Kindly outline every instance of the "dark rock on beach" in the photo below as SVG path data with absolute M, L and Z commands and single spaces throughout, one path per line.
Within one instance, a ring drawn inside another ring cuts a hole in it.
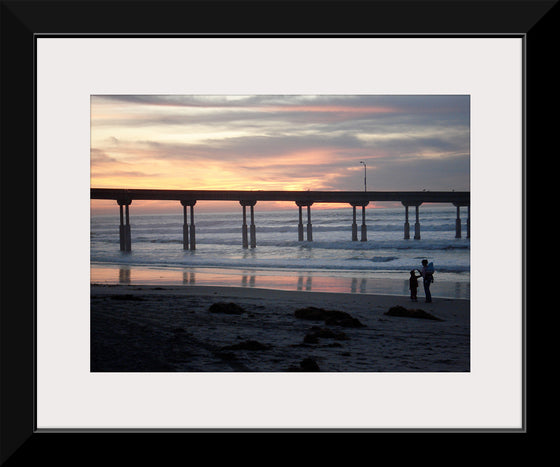
M 246 311 L 240 306 L 234 303 L 217 302 L 213 304 L 209 307 L 209 311 L 213 313 L 236 314 L 241 314 Z
M 338 325 L 343 327 L 356 328 L 365 327 L 359 320 L 353 317 L 348 313 L 336 310 L 327 310 L 315 307 L 307 307 L 305 308 L 297 309 L 294 314 L 296 318 L 317 321 L 323 321 L 328 325 Z
M 418 318 L 439 321 L 443 321 L 442 319 L 438 318 L 423 310 L 419 309 L 408 309 L 401 306 L 396 306 L 392 307 L 386 312 L 384 314 L 388 316 L 403 317 Z

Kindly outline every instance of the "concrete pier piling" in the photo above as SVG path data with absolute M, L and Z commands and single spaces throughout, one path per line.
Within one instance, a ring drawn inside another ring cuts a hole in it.
M 421 238 L 420 230 L 419 213 L 419 204 L 416 204 L 415 207 L 415 216 L 416 214 L 415 228 L 414 239 L 416 240 L 420 240 Z
M 362 242 L 367 241 L 367 227 L 365 221 L 365 206 L 362 206 L 362 218 L 361 233 L 361 237 L 360 239 Z
M 405 205 L 405 214 L 404 233 L 404 239 L 410 239 L 410 231 L 409 216 L 408 207 L 409 207 L 406 203 Z
M 304 241 L 303 221 L 302 220 L 302 205 L 298 204 L 299 215 L 298 230 L 298 241 Z
M 353 204 L 352 207 L 353 213 L 352 232 L 352 241 L 357 241 L 358 239 L 357 231 L 356 214 L 356 205 Z
M 315 203 L 312 201 L 296 201 L 299 211 L 298 236 L 298 241 L 304 241 L 304 231 L 302 211 L 302 207 L 307 207 L 307 222 L 306 229 L 307 241 L 313 241 L 313 236 L 311 218 L 311 206 Z
M 242 204 L 243 208 L 243 213 L 242 234 L 242 244 L 243 248 L 248 248 L 248 233 L 246 221 L 246 206 Z
M 180 200 L 183 209 L 183 249 L 188 250 L 196 250 L 196 238 L 194 218 L 194 205 L 196 204 L 196 200 L 184 200 Z M 190 224 L 189 226 L 187 215 L 187 207 L 191 208 L 190 209 Z
M 460 203 L 453 202 L 453 205 L 456 206 L 457 211 L 455 225 L 455 232 L 456 230 L 455 238 L 462 238 L 462 230 L 460 212 L 460 207 L 467 207 L 466 231 L 466 238 L 470 238 L 470 204 Z
M 460 206 L 456 206 L 457 210 L 457 216 L 455 224 L 455 229 L 456 231 L 455 238 L 461 238 L 461 225 L 460 210 Z
M 250 248 L 248 247 L 255 248 L 256 246 L 256 228 L 254 218 L 254 206 L 256 205 L 256 201 L 250 200 L 240 200 L 240 203 L 243 209 L 242 236 L 242 244 L 243 248 Z M 249 228 L 250 242 L 249 244 L 246 210 L 246 206 L 250 207 L 250 224 Z
M 307 221 L 308 219 L 307 226 L 307 241 L 313 241 L 312 225 L 311 220 L 311 204 L 307 204 Z
M 369 203 L 368 201 L 362 202 L 355 201 L 350 203 L 353 209 L 352 235 L 352 241 L 357 241 L 358 239 L 356 217 L 356 207 L 360 206 L 362 209 L 362 220 L 360 232 L 360 241 L 364 242 L 367 241 L 367 228 L 366 221 L 365 208 Z
M 131 200 L 126 198 L 121 198 L 116 200 L 119 205 L 120 217 L 119 235 L 120 245 L 120 251 L 131 252 L 131 232 L 129 212 L 129 205 L 131 204 Z M 125 212 L 123 215 L 123 206 Z
M 253 203 L 250 207 L 251 218 L 250 231 L 250 245 L 251 249 L 256 247 L 256 228 L 254 220 L 254 205 Z
M 191 220 L 189 232 L 190 240 L 190 249 L 195 251 L 196 247 L 196 235 L 195 231 L 194 212 L 194 205 L 196 201 L 190 205 L 190 220 Z
M 183 216 L 184 220 L 183 227 L 183 249 L 188 251 L 189 247 L 189 232 L 187 214 L 187 207 L 184 203 L 183 206 Z
M 367 228 L 365 216 L 365 208 L 368 203 L 362 205 L 362 216 L 361 235 L 361 239 L 359 239 L 363 242 L 367 241 Z
M 405 208 L 404 238 L 405 239 L 410 239 L 410 232 L 409 215 L 408 208 L 412 205 L 415 209 L 414 240 L 420 240 L 421 238 L 420 228 L 419 211 L 419 207 L 422 203 L 422 201 L 401 201 Z

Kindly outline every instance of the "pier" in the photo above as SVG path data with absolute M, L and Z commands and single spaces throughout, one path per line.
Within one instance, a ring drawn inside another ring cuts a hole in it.
M 366 206 L 371 202 L 400 202 L 405 208 L 404 239 L 410 239 L 409 207 L 413 207 L 415 211 L 414 234 L 413 239 L 421 240 L 420 207 L 423 203 L 442 203 L 456 205 L 455 238 L 462 238 L 461 228 L 460 207 L 467 207 L 466 238 L 470 238 L 470 192 L 464 191 L 261 191 L 192 190 L 127 189 L 91 188 L 91 199 L 114 200 L 119 205 L 120 217 L 119 235 L 121 252 L 132 250 L 130 215 L 129 208 L 134 200 L 157 200 L 178 201 L 183 208 L 183 249 L 196 250 L 196 240 L 194 214 L 194 208 L 198 201 L 229 201 L 238 202 L 242 209 L 242 248 L 255 248 L 257 244 L 256 238 L 255 207 L 259 201 L 283 201 L 294 202 L 299 211 L 298 234 L 298 241 L 304 241 L 304 231 L 307 242 L 313 241 L 311 214 L 311 207 L 316 204 L 324 203 L 339 204 L 349 204 L 352 208 L 351 241 L 358 241 L 358 230 L 356 208 L 361 207 L 360 241 L 367 241 Z M 307 221 L 305 230 L 303 222 L 303 207 L 307 210 Z M 250 224 L 247 226 L 247 208 L 250 208 Z

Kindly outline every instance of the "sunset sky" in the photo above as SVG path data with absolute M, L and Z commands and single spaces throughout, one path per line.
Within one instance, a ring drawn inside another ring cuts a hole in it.
M 250 96 L 96 95 L 91 97 L 91 186 L 99 188 L 222 189 L 231 190 L 364 190 L 364 161 L 367 166 L 367 190 L 470 190 L 470 99 L 468 95 L 414 96 L 329 96 Z M 93 200 L 93 211 L 116 210 L 116 202 Z M 153 202 L 134 201 L 134 208 L 169 210 L 169 203 L 160 207 Z M 269 204 L 270 208 L 287 206 Z

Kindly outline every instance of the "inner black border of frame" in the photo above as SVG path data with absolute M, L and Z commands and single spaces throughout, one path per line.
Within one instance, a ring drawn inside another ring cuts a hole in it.
M 2 191 L 1 205 L 2 221 L 1 237 L 2 251 L 1 275 L 0 352 L 0 463 L 11 465 L 25 463 L 39 454 L 46 461 L 50 456 L 60 461 L 60 450 L 69 443 L 87 442 L 81 434 L 91 433 L 96 443 L 105 443 L 112 432 L 120 434 L 118 442 L 124 452 L 129 446 L 120 430 L 75 430 L 46 432 L 36 430 L 35 395 L 36 230 L 35 62 L 35 44 L 38 37 L 388 37 L 522 37 L 524 44 L 524 195 L 523 199 L 524 249 L 524 325 L 527 326 L 528 293 L 532 286 L 526 271 L 530 263 L 527 253 L 529 220 L 533 219 L 528 211 L 529 202 L 542 196 L 529 196 L 529 188 L 543 190 L 543 184 L 533 185 L 527 176 L 536 165 L 526 154 L 554 148 L 555 122 L 538 112 L 540 101 L 554 106 L 559 99 L 549 94 L 558 85 L 548 67 L 558 24 L 558 1 L 446 1 L 401 0 L 360 2 L 313 1 L 309 2 L 253 2 L 85 1 L 19 1 L 1 1 L 2 119 L 1 157 Z M 177 433 L 172 430 L 127 430 L 137 437 L 155 431 L 174 447 Z M 526 409 L 523 433 L 537 436 L 540 426 Z M 33 264 L 33 289 L 28 293 L 29 267 L 22 272 L 16 268 L 22 261 L 22 252 L 29 257 L 28 265 Z M 229 32 L 216 32 L 215 16 L 218 12 L 231 19 Z M 88 448 L 87 457 L 104 460 L 105 454 Z M 526 344 L 536 342 L 524 334 L 525 369 L 529 361 Z M 401 433 L 408 430 L 364 430 L 378 434 Z M 460 433 L 479 433 L 481 430 L 455 430 Z M 526 400 L 531 388 L 523 381 Z M 505 431 L 497 429 L 485 431 L 492 433 Z M 415 432 L 431 432 L 427 430 L 411 430 Z M 359 433 L 363 430 L 342 430 Z M 188 442 L 181 436 L 181 445 Z

